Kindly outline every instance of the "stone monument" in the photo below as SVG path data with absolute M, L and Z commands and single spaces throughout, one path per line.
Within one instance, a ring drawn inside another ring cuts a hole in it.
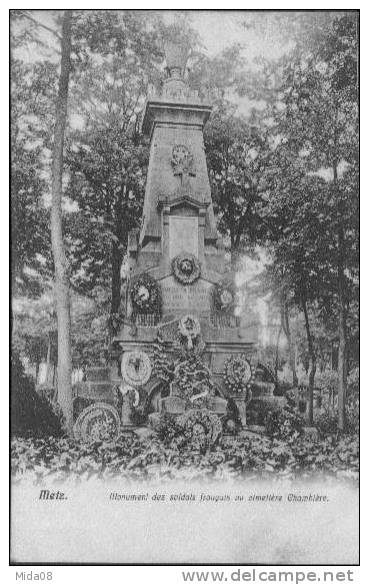
M 251 358 L 256 341 L 257 329 L 255 323 L 242 328 L 240 318 L 235 315 L 236 293 L 233 273 L 226 273 L 223 242 L 217 231 L 208 176 L 203 136 L 203 128 L 211 112 L 211 106 L 188 87 L 185 78 L 187 55 L 187 48 L 173 43 L 165 45 L 167 73 L 161 93 L 149 96 L 145 106 L 142 129 L 150 137 L 150 156 L 141 230 L 132 232 L 129 241 L 129 254 L 131 271 L 128 289 L 126 312 L 127 318 L 115 340 L 122 352 L 121 367 L 117 372 L 127 383 L 141 387 L 149 409 L 182 411 L 180 391 L 175 393 L 173 378 L 170 391 L 160 376 L 155 375 L 156 366 L 153 362 L 153 345 L 158 336 L 167 353 L 177 354 L 182 344 L 184 352 L 195 354 L 208 370 L 214 387 L 211 407 L 222 409 L 230 396 L 236 402 L 241 421 L 245 423 L 245 404 L 247 400 L 247 386 L 252 379 L 253 364 Z M 128 355 L 136 365 L 128 365 Z M 133 371 L 138 375 L 135 382 Z
M 149 424 L 150 416 L 166 412 L 182 416 L 185 424 L 196 421 L 196 417 L 206 421 L 235 419 L 240 426 L 246 424 L 246 409 L 255 368 L 254 357 L 258 330 L 255 321 L 244 322 L 235 312 L 237 300 L 234 274 L 226 270 L 223 242 L 217 231 L 204 147 L 203 130 L 211 112 L 211 105 L 189 89 L 186 80 L 187 49 L 175 43 L 167 43 L 165 47 L 166 59 L 166 76 L 160 94 L 149 95 L 144 110 L 142 130 L 150 138 L 150 154 L 141 229 L 130 232 L 128 251 L 130 272 L 126 285 L 124 320 L 113 341 L 114 348 L 108 379 L 120 398 L 121 419 L 125 425 Z M 105 396 L 106 401 L 114 403 L 114 393 L 111 389 Z M 94 383 L 106 386 L 107 380 Z

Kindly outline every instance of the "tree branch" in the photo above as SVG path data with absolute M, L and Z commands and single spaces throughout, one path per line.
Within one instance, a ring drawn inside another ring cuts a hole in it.
M 21 11 L 18 13 L 28 19 L 38 26 L 43 28 L 49 32 L 51 32 L 61 43 L 61 37 L 58 33 L 58 32 L 44 24 L 40 22 L 29 14 L 30 13 L 23 11 Z

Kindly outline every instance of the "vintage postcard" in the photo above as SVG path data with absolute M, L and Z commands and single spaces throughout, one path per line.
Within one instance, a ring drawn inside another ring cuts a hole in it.
M 359 117 L 358 96 L 359 10 L 44 10 L 10 9 L 11 143 L 11 282 L 12 304 L 11 414 L 11 564 L 354 565 L 359 564 Z M 221 580 L 256 580 L 224 572 Z M 196 580 L 190 572 L 184 580 Z

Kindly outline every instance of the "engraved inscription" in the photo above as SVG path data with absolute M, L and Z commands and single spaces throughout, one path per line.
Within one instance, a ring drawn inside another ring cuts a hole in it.
M 190 311 L 193 313 L 199 313 L 210 312 L 210 291 L 211 285 L 200 280 L 192 285 L 181 285 L 171 277 L 162 283 L 163 309 L 165 312 L 178 311 Z

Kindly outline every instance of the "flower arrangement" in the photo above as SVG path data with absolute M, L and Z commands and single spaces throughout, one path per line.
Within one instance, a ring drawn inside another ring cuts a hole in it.
M 98 402 L 86 408 L 80 413 L 74 426 L 74 436 L 78 439 L 85 441 L 93 441 L 100 440 L 113 441 L 117 439 L 120 429 L 120 419 L 118 413 L 114 407 L 106 403 Z
M 218 440 L 222 433 L 222 425 L 220 419 L 216 414 L 212 413 L 205 409 L 198 409 L 188 411 L 179 417 L 177 423 L 182 427 L 185 438 L 201 448 L 213 444 Z
M 246 356 L 241 354 L 236 356 L 231 356 L 226 362 L 224 370 L 224 382 L 227 389 L 232 393 L 239 393 L 251 390 L 251 385 L 253 381 L 255 373 L 255 366 L 248 360 Z
M 197 408 L 205 406 L 207 402 L 214 394 L 214 385 L 212 381 L 210 371 L 197 354 L 192 356 L 186 359 L 180 359 L 176 365 L 174 371 L 174 393 L 185 399 L 189 408 Z

